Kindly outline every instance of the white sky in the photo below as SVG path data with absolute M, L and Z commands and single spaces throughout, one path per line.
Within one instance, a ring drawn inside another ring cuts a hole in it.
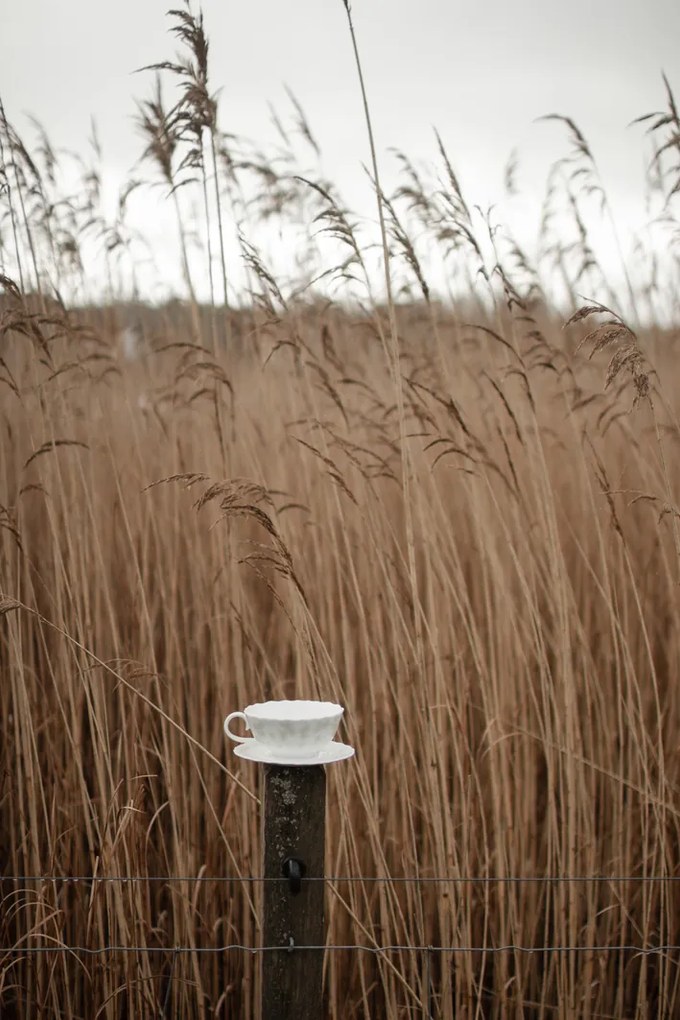
M 547 166 L 569 148 L 562 128 L 534 120 L 553 111 L 572 116 L 590 142 L 623 230 L 642 221 L 642 182 L 646 153 L 642 127 L 626 127 L 637 116 L 664 107 L 662 69 L 680 93 L 680 4 L 675 0 L 575 0 L 566 3 L 491 0 L 457 3 L 453 0 L 354 0 L 353 13 L 386 184 L 395 165 L 387 149 L 395 145 L 416 160 L 434 158 L 433 125 L 440 131 L 470 200 L 484 206 L 501 201 L 503 169 L 513 148 L 519 149 L 519 183 L 525 193 L 508 213 L 520 230 L 536 222 Z M 122 180 L 141 151 L 132 122 L 134 99 L 147 95 L 152 77 L 130 73 L 144 64 L 172 57 L 178 51 L 165 12 L 173 0 L 116 0 L 112 4 L 87 0 L 3 0 L 0 40 L 0 91 L 9 119 L 30 136 L 24 113 L 41 119 L 56 146 L 85 150 L 91 114 L 96 117 L 108 177 Z M 239 0 L 204 0 L 203 7 L 210 45 L 212 87 L 220 92 L 220 127 L 264 142 L 274 139 L 267 102 L 285 108 L 284 82 L 291 87 L 301 102 L 323 150 L 323 172 L 338 183 L 348 203 L 368 213 L 370 194 L 361 166 L 369 157 L 343 0 Z

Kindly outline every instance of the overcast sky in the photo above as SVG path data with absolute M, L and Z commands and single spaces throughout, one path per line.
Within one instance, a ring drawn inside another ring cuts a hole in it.
M 459 3 L 452 0 L 354 0 L 353 12 L 381 159 L 389 176 L 389 146 L 400 147 L 415 159 L 434 157 L 433 126 L 440 132 L 472 201 L 485 205 L 500 200 L 504 167 L 513 148 L 519 150 L 519 184 L 526 190 L 516 208 L 538 207 L 548 163 L 568 150 L 563 130 L 556 123 L 535 123 L 537 117 L 554 112 L 571 115 L 590 142 L 621 221 L 639 222 L 645 153 L 642 128 L 627 126 L 636 116 L 664 107 L 662 69 L 680 93 L 680 3 L 676 0 L 578 0 L 562 3 L 495 0 Z M 21 129 L 29 112 L 43 122 L 56 145 L 84 150 L 92 114 L 97 120 L 107 171 L 122 178 L 139 155 L 141 144 L 132 124 L 134 100 L 149 93 L 150 77 L 131 73 L 143 64 L 172 57 L 177 50 L 165 13 L 172 0 L 116 0 L 112 4 L 85 0 L 2 0 L 2 31 L 0 35 L 0 92 L 9 118 Z M 369 158 L 343 0 L 204 0 L 203 9 L 211 47 L 212 88 L 220 90 L 220 127 L 265 141 L 274 137 L 267 103 L 285 106 L 284 82 L 298 95 L 323 150 L 323 172 L 340 184 L 348 200 L 361 206 L 369 187 L 359 166 Z

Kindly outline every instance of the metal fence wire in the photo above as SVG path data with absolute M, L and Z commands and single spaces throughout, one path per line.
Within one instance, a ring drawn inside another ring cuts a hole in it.
M 267 938 L 266 924 L 247 927 L 241 939 L 239 927 L 229 926 L 221 936 L 215 928 L 187 927 L 156 929 L 145 945 L 131 927 L 129 941 L 114 916 L 98 927 L 89 945 L 78 920 L 78 910 L 91 908 L 105 890 L 129 888 L 131 897 L 146 892 L 155 902 L 177 896 L 196 905 L 198 894 L 235 901 L 234 893 L 241 889 L 257 917 L 274 884 L 290 890 L 273 891 L 276 898 L 295 907 L 290 878 L 265 875 L 201 874 L 25 874 L 0 877 L 0 1016 L 19 1017 L 34 1015 L 37 1000 L 30 998 L 41 977 L 45 989 L 58 971 L 62 989 L 68 984 L 80 1005 L 73 1016 L 92 1016 L 116 995 L 130 995 L 130 1007 L 159 1018 L 205 1016 L 195 985 L 200 970 L 218 1016 L 255 1015 L 260 1002 L 264 1019 L 273 1016 L 262 1003 L 276 1001 L 271 972 L 284 969 L 292 986 L 316 966 L 319 970 L 319 996 L 338 994 L 333 973 L 360 973 L 363 1014 L 351 1013 L 373 1018 L 394 1017 L 394 995 L 402 992 L 405 1004 L 397 1016 L 417 1020 L 449 1020 L 455 995 L 467 996 L 466 974 L 474 975 L 474 1004 L 463 1005 L 481 1016 L 497 1016 L 491 975 L 501 975 L 503 989 L 515 975 L 540 982 L 548 974 L 551 1002 L 560 999 L 559 981 L 585 974 L 587 986 L 615 978 L 638 1002 L 656 997 L 644 1015 L 673 1018 L 680 995 L 680 874 L 546 875 L 308 875 L 300 880 L 317 904 L 319 882 L 345 907 L 346 887 L 366 887 L 366 911 L 348 910 L 339 925 L 320 926 L 312 937 L 293 938 L 284 925 L 285 937 Z M 535 939 L 512 940 L 512 929 L 477 924 L 467 929 L 476 940 L 428 940 L 428 909 L 446 897 L 486 912 L 493 898 L 511 903 L 525 887 L 537 887 L 538 900 L 564 900 L 576 892 L 590 893 L 600 916 L 608 899 L 621 908 L 631 895 L 663 900 L 666 923 L 641 929 L 634 926 L 580 929 L 584 941 L 550 937 L 550 927 L 541 928 Z M 418 927 L 399 929 L 402 936 L 380 939 L 380 928 L 372 926 L 370 903 L 381 898 L 383 885 L 421 917 Z M 48 905 L 67 920 L 52 929 L 29 925 L 15 938 L 11 933 L 14 906 Z M 591 1016 L 619 1015 L 595 1010 Z M 287 1018 L 299 1015 L 294 1010 L 280 1014 Z
M 24 941 L 19 945 L 0 948 L 0 958 L 15 955 L 66 954 L 91 957 L 119 954 L 160 955 L 215 955 L 234 952 L 256 955 L 274 951 L 299 952 L 359 952 L 377 955 L 395 953 L 423 953 L 429 965 L 430 955 L 501 954 L 508 953 L 534 955 L 545 954 L 600 954 L 623 953 L 644 956 L 680 953 L 680 944 L 584 944 L 543 944 L 531 946 L 512 943 L 501 945 L 441 945 L 408 943 L 400 944 L 370 945 L 358 943 L 309 945 L 296 944 L 291 940 L 285 944 L 253 946 L 234 942 L 217 946 L 178 945 L 168 946 L 126 945 L 105 945 L 93 947 L 55 943 L 32 945 Z M 661 884 L 678 885 L 680 876 L 637 875 L 551 876 L 369 876 L 341 875 L 304 878 L 305 883 L 323 883 L 330 886 L 342 883 L 433 886 L 510 885 L 533 884 Z M 60 875 L 44 874 L 4 876 L 0 881 L 13 884 L 16 888 L 48 884 L 62 885 L 151 884 L 236 884 L 253 885 L 269 883 L 287 884 L 287 878 L 231 875 L 176 875 L 172 876 L 122 875 Z

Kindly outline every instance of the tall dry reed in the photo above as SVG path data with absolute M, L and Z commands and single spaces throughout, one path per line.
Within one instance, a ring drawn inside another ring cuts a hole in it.
M 680 767 L 677 329 L 638 325 L 594 300 L 564 323 L 541 285 L 547 267 L 575 295 L 593 266 L 585 238 L 577 262 L 545 221 L 545 262 L 535 267 L 514 243 L 482 237 L 440 140 L 440 187 L 431 190 L 404 156 L 404 187 L 379 201 L 397 278 L 419 289 L 422 301 L 346 305 L 298 295 L 277 278 L 240 224 L 252 298 L 238 313 L 223 306 L 155 309 L 123 302 L 68 307 L 53 282 L 86 279 L 87 210 L 68 196 L 56 207 L 44 155 L 31 153 L 1 114 L 4 219 L 0 367 L 3 455 L 0 461 L 1 875 L 0 1005 L 3 1017 L 256 1016 L 257 965 L 250 953 L 201 953 L 227 944 L 259 944 L 258 886 L 237 881 L 259 873 L 259 770 L 225 750 L 221 724 L 227 711 L 263 697 L 335 698 L 347 707 L 343 736 L 358 748 L 355 761 L 329 770 L 328 875 L 451 879 L 447 884 L 338 881 L 327 892 L 329 944 L 405 947 L 385 953 L 330 952 L 325 966 L 328 1017 L 670 1017 L 680 1011 Z M 247 180 L 277 196 L 281 218 L 308 208 L 341 254 L 325 278 L 339 285 L 356 269 L 370 295 L 367 247 L 334 187 L 305 171 L 283 174 L 251 153 L 225 160 L 214 119 L 195 133 L 212 157 L 198 183 L 207 210 L 223 154 L 233 208 L 256 208 Z M 158 95 L 142 108 L 147 144 L 170 188 L 186 141 Z M 464 303 L 435 299 L 421 255 L 423 237 L 478 283 Z M 132 360 L 117 347 L 118 330 L 133 315 L 141 343 Z M 154 951 L 102 954 L 34 952 L 69 945 L 95 951 L 107 945 Z M 653 279 L 639 300 L 664 309 L 661 283 Z M 459 947 L 426 959 L 408 946 Z M 580 217 L 578 192 L 563 209 Z M 188 289 L 194 276 L 180 251 Z M 80 875 L 111 881 L 64 882 Z M 177 203 L 180 238 L 188 228 Z

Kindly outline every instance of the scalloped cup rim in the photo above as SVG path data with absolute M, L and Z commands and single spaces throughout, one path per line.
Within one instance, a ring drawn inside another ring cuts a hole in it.
M 290 699 L 284 699 L 250 704 L 242 711 L 256 720 L 269 721 L 321 721 L 341 717 L 344 712 L 344 708 L 338 704 L 325 701 L 318 701 Z

